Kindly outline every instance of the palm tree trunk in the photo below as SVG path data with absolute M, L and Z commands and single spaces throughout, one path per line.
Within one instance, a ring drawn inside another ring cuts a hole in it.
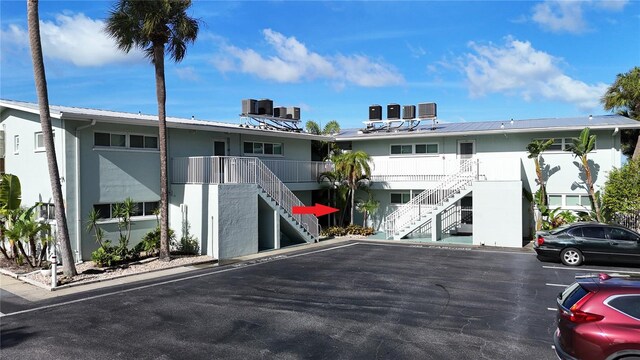
M 354 223 L 354 218 L 355 198 L 355 194 L 356 188 L 352 188 L 351 192 L 351 196 L 350 207 L 351 205 L 350 214 L 350 225 L 353 225 Z
M 548 205 L 548 201 L 546 193 L 546 189 L 543 176 L 542 171 L 539 160 L 537 157 L 533 159 L 535 160 L 534 161 L 537 175 L 540 187 L 541 196 L 542 204 L 540 204 L 546 206 Z
M 159 256 L 160 260 L 166 261 L 170 260 L 168 212 L 168 187 L 167 142 L 166 119 L 166 92 L 164 66 L 164 46 L 161 42 L 154 45 L 154 59 L 156 83 L 156 89 L 158 108 L 159 132 L 160 162 L 160 252 Z
M 65 207 L 65 203 L 63 198 L 57 161 L 53 139 L 53 133 L 51 125 L 45 69 L 44 65 L 40 35 L 39 25 L 38 0 L 27 0 L 28 30 L 33 64 L 35 84 L 39 106 L 40 119 L 47 159 L 49 174 L 55 207 L 55 214 L 57 227 L 56 231 L 59 244 L 61 248 L 61 253 L 63 264 L 64 275 L 71 277 L 77 274 L 72 253 L 67 223 Z
M 634 151 L 632 157 L 633 160 L 637 160 L 640 159 L 640 135 L 639 133 L 638 137 Z

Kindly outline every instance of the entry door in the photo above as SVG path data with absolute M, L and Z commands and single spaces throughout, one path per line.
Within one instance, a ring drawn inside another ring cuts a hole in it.
M 225 158 L 219 158 L 214 161 L 214 173 L 216 177 L 216 183 L 224 183 L 224 174 Z M 222 140 L 214 140 L 214 148 L 213 150 L 214 156 L 226 156 L 226 141 Z
M 475 141 L 471 140 L 458 140 L 458 151 L 457 151 L 459 160 L 460 159 L 467 159 L 472 158 L 475 154 Z

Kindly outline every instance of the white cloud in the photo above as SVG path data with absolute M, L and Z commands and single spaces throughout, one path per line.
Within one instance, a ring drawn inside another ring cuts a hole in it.
M 220 53 L 213 58 L 213 65 L 222 73 L 235 71 L 254 75 L 267 80 L 271 80 L 283 83 L 291 83 L 322 78 L 333 80 L 341 88 L 346 83 L 367 87 L 393 85 L 404 83 L 402 75 L 392 66 L 380 61 L 374 61 L 363 55 L 346 55 L 324 56 L 309 50 L 306 46 L 294 37 L 287 37 L 282 34 L 266 28 L 263 32 L 265 40 L 276 54 L 268 56 L 263 55 L 252 49 L 242 49 L 233 45 L 223 44 Z
M 201 81 L 200 77 L 196 71 L 194 67 L 188 66 L 186 67 L 180 67 L 175 70 L 178 76 L 181 80 L 194 81 Z
M 544 29 L 553 32 L 583 33 L 589 29 L 584 13 L 602 10 L 615 12 L 620 11 L 627 5 L 628 0 L 545 0 L 544 2 L 537 4 L 533 7 L 533 11 L 532 20 L 537 23 Z
M 482 45 L 472 42 L 468 45 L 474 52 L 466 54 L 461 60 L 462 68 L 466 75 L 471 96 L 476 97 L 483 96 L 490 93 L 502 93 L 519 96 L 528 101 L 532 99 L 541 98 L 556 101 L 560 101 L 574 104 L 582 110 L 586 110 L 598 107 L 600 98 L 608 88 L 605 83 L 588 84 L 565 75 L 559 66 L 562 60 L 542 51 L 536 50 L 530 43 L 507 38 L 505 46 Z
M 138 61 L 144 57 L 138 49 L 132 49 L 130 53 L 126 54 L 116 48 L 115 42 L 104 33 L 104 20 L 94 20 L 81 13 L 76 14 L 61 14 L 56 16 L 54 21 L 40 21 L 41 40 L 43 49 L 43 55 L 48 58 L 70 62 L 77 66 L 99 66 L 116 62 Z M 8 41 L 15 46 L 29 48 L 29 43 L 27 30 L 16 25 L 10 25 L 7 30 L 2 30 L 2 41 Z

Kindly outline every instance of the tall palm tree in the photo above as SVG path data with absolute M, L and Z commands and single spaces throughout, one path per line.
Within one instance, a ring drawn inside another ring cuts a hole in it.
M 566 151 L 572 151 L 575 157 L 580 158 L 583 169 L 585 173 L 585 179 L 591 202 L 596 214 L 596 217 L 599 222 L 603 222 L 603 218 L 601 214 L 599 200 L 596 196 L 593 183 L 591 171 L 588 162 L 588 153 L 594 149 L 596 140 L 596 135 L 590 135 L 590 130 L 587 126 L 580 134 L 578 138 L 572 138 L 572 142 Z
M 369 179 L 371 175 L 371 170 L 370 166 L 371 158 L 365 151 L 359 151 L 343 153 L 334 157 L 335 168 L 339 173 L 343 174 L 350 191 L 350 224 L 353 225 L 354 218 L 355 198 L 355 193 L 359 186 L 361 186 L 363 181 Z
M 71 248 L 71 244 L 67 224 L 65 205 L 63 198 L 59 172 L 53 138 L 53 132 L 51 124 L 46 77 L 42 51 L 39 24 L 38 0 L 27 0 L 27 10 L 28 30 L 34 73 L 35 86 L 39 105 L 39 114 L 46 153 L 49 175 L 55 207 L 56 231 L 60 247 L 63 264 L 63 269 L 64 275 L 71 277 L 77 274 Z
M 616 111 L 621 115 L 640 121 L 640 67 L 636 66 L 627 73 L 617 75 L 615 82 L 610 86 L 601 100 L 605 110 L 611 110 Z M 632 159 L 636 160 L 640 158 L 640 131 L 636 131 L 637 133 L 635 147 L 632 154 Z
M 526 148 L 528 153 L 528 158 L 532 159 L 534 160 L 536 173 L 538 179 L 538 183 L 540 187 L 540 194 L 539 194 L 541 205 L 547 206 L 547 201 L 545 181 L 542 173 L 542 169 L 540 165 L 540 155 L 550 147 L 554 143 L 554 139 L 550 139 L 546 141 L 539 140 L 535 140 L 528 144 Z
M 159 125 L 160 169 L 160 187 L 161 191 L 160 202 L 160 259 L 166 261 L 170 260 L 169 245 L 168 206 L 168 167 L 166 125 L 166 96 L 164 58 L 166 52 L 176 63 L 182 61 L 186 53 L 187 45 L 193 43 L 197 36 L 199 28 L 198 20 L 188 16 L 186 12 L 191 5 L 191 0 L 159 0 L 151 1 L 119 0 L 112 9 L 107 20 L 106 31 L 116 41 L 118 48 L 127 53 L 134 47 L 142 49 L 155 67 L 156 89 Z

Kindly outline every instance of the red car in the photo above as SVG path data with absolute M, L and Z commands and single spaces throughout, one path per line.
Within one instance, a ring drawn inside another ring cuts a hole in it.
M 597 275 L 576 276 L 576 282 L 558 295 L 557 329 L 554 336 L 554 343 L 557 356 L 561 359 L 572 360 L 576 359 L 585 360 L 623 360 L 640 359 L 640 277 L 605 273 Z

